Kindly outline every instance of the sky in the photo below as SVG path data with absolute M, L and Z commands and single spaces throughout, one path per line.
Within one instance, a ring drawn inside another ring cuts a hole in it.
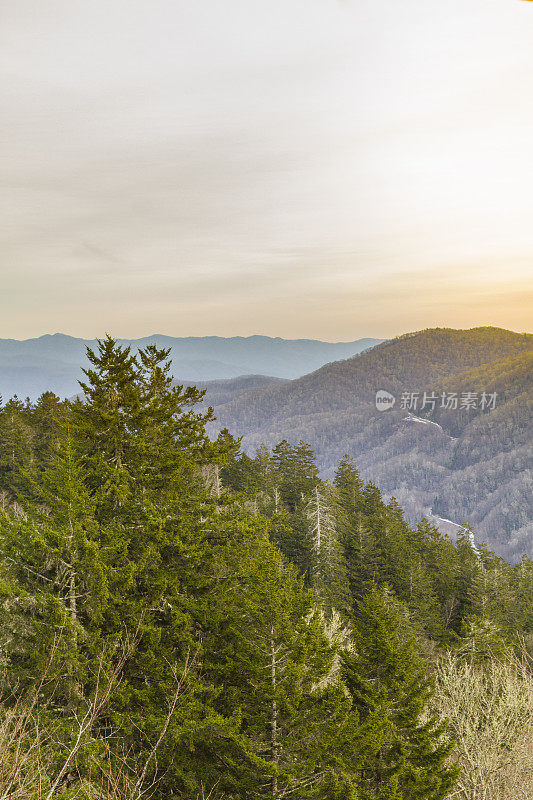
M 120 337 L 261 334 L 345 341 L 368 336 L 387 337 L 427 327 L 492 325 L 531 332 L 533 298 L 533 3 L 517 0 L 60 0 L 2 0 L 0 7 L 0 279 L 0 338 L 25 338 L 58 331 L 89 338 L 108 332 Z

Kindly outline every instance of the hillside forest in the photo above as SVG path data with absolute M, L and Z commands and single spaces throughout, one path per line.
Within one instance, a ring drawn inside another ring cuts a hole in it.
M 451 520 L 459 528 L 466 524 L 474 526 L 478 538 L 507 560 L 519 562 L 524 553 L 533 558 L 533 504 L 531 458 L 533 391 L 533 336 L 491 327 L 462 330 L 435 328 L 407 334 L 378 345 L 350 359 L 327 364 L 315 372 L 295 380 L 252 386 L 242 380 L 207 385 L 206 405 L 213 405 L 217 420 L 207 427 L 212 437 L 225 427 L 235 436 L 242 436 L 242 449 L 251 456 L 262 443 L 273 449 L 283 438 L 295 446 L 301 439 L 313 448 L 322 476 L 333 480 L 338 464 L 347 452 L 354 459 L 363 478 L 377 485 L 387 499 L 396 498 L 410 524 L 415 525 L 424 516 L 437 523 L 439 517 Z M 479 401 L 465 407 L 447 408 L 441 397 L 482 397 L 484 392 L 493 395 L 495 408 L 482 408 Z M 384 413 L 375 407 L 376 391 L 387 390 L 397 402 Z M 413 405 L 402 405 L 402 397 L 415 397 Z M 425 393 L 437 399 L 424 405 Z
M 64 401 L 47 391 L 34 403 L 13 398 L 0 406 L 0 797 L 15 800 L 284 800 L 532 800 L 533 784 L 533 563 L 526 555 L 512 565 L 480 544 L 474 551 L 467 531 L 453 543 L 426 519 L 408 523 L 396 499 L 386 499 L 347 456 L 340 458 L 329 481 L 322 480 L 310 445 L 283 441 L 248 455 L 226 429 L 210 440 L 205 428 L 215 421 L 198 388 L 173 385 L 169 351 L 150 344 L 135 354 L 108 336 L 89 352 L 82 399 Z

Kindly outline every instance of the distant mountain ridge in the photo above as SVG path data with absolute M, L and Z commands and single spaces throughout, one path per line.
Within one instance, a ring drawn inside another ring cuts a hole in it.
M 315 450 L 323 475 L 329 478 L 344 453 L 352 456 L 365 478 L 373 481 L 389 496 L 394 495 L 412 522 L 432 513 L 475 528 L 477 537 L 510 559 L 526 553 L 533 557 L 532 413 L 533 409 L 533 336 L 494 328 L 476 328 L 468 330 L 432 329 L 393 339 L 348 360 L 333 362 L 302 378 L 248 392 L 214 403 L 217 421 L 210 430 L 213 435 L 222 427 L 243 438 L 243 446 L 251 455 L 260 444 L 274 445 L 284 438 L 293 443 L 303 439 Z M 440 398 L 443 392 L 472 392 L 480 397 L 483 391 L 498 394 L 495 410 L 441 408 L 437 402 L 435 410 L 401 408 L 402 393 L 418 395 L 420 400 L 426 390 Z M 375 394 L 382 388 L 396 397 L 394 409 L 383 412 L 376 409 Z M 216 400 L 209 390 L 205 402 Z M 438 424 L 419 424 L 427 420 Z
M 180 381 L 206 381 L 235 378 L 244 375 L 263 375 L 291 379 L 315 370 L 332 360 L 349 357 L 384 341 L 380 339 L 365 338 L 349 342 L 332 343 L 309 339 L 289 340 L 264 336 L 236 337 L 177 337 L 155 334 L 138 339 L 118 339 L 121 344 L 130 345 L 134 352 L 150 343 L 170 348 L 174 375 Z M 37 338 L 25 340 L 0 339 L 0 394 L 6 399 L 16 394 L 20 398 L 36 399 L 43 391 L 52 390 L 61 397 L 73 396 L 79 389 L 77 381 L 83 377 L 81 368 L 87 366 L 86 347 L 94 347 L 97 340 L 86 340 L 61 334 L 48 334 Z

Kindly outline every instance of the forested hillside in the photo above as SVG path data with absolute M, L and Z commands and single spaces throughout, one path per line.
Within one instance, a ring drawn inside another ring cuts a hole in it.
M 262 390 L 270 386 L 278 386 L 286 382 L 286 379 L 279 378 L 261 375 L 245 375 L 230 379 L 207 381 L 201 383 L 202 389 L 205 393 L 203 400 L 204 406 L 216 406 L 220 405 L 247 394 Z M 198 382 L 181 382 L 194 387 Z M 179 381 L 175 379 L 175 384 L 179 385 Z
M 466 534 L 454 544 L 426 521 L 409 526 L 396 500 L 386 501 L 375 485 L 363 479 L 351 457 L 341 457 L 330 482 L 322 480 L 310 445 L 283 441 L 250 457 L 227 430 L 211 441 L 205 432 L 212 415 L 202 410 L 202 394 L 195 387 L 173 387 L 167 351 L 150 345 L 135 355 L 108 337 L 91 353 L 81 401 L 64 402 L 47 392 L 34 404 L 9 401 L 0 408 L 0 630 L 3 672 L 0 712 L 0 796 L 24 800 L 139 800 L 147 796 L 160 800 L 479 800 L 528 799 L 533 787 L 533 679 L 533 563 L 526 557 L 513 566 L 482 547 L 475 553 Z
M 395 496 L 412 524 L 425 514 L 450 519 L 459 525 L 471 524 L 479 537 L 504 557 L 518 559 L 525 553 L 533 556 L 531 449 L 531 406 L 533 395 L 532 336 L 493 328 L 465 330 L 435 329 L 410 334 L 382 344 L 354 358 L 329 364 L 309 375 L 282 385 L 276 385 L 215 404 L 216 422 L 209 427 L 214 436 L 220 427 L 227 427 L 234 436 L 242 436 L 244 450 L 252 455 L 263 442 L 272 447 L 283 437 L 293 444 L 302 439 L 314 448 L 323 476 L 331 478 L 339 461 L 347 452 L 357 463 L 365 479 L 374 481 L 388 497 Z M 393 408 L 384 412 L 377 410 L 375 400 L 377 390 L 385 390 L 397 398 Z M 457 395 L 457 408 L 442 408 L 442 393 Z M 496 393 L 494 408 L 482 404 L 483 393 L 488 397 Z M 470 391 L 477 402 L 462 407 L 462 399 Z M 435 400 L 423 407 L 424 392 Z M 425 419 L 438 424 L 422 424 Z

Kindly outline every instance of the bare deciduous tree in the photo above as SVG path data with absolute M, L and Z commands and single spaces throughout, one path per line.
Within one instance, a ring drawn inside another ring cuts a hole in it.
M 533 677 L 526 660 L 509 659 L 504 662 L 493 659 L 482 665 L 476 665 L 448 656 L 439 662 L 436 677 L 436 700 L 440 713 L 449 720 L 449 732 L 455 743 L 454 753 L 461 769 L 457 787 L 451 797 L 460 800 L 533 800 Z

